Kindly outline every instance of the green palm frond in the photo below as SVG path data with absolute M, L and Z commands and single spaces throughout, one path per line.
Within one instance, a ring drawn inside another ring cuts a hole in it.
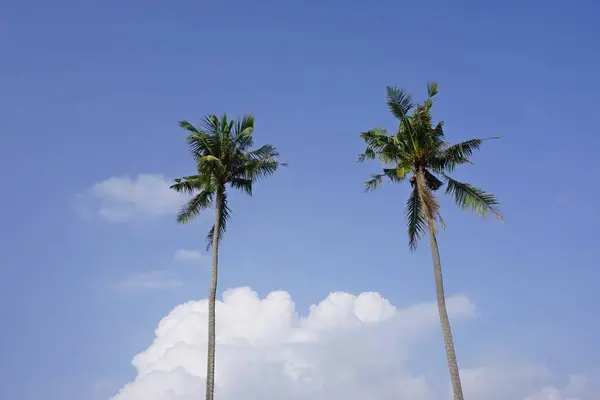
M 470 160 L 473 153 L 478 150 L 479 150 L 484 141 L 499 139 L 499 137 L 492 137 L 484 139 L 476 138 L 472 139 L 452 145 L 444 143 L 434 163 L 437 170 L 442 171 L 452 172 L 457 166 L 465 164 L 473 164 Z
M 198 176 L 190 176 L 186 177 L 180 178 L 174 180 L 174 183 L 170 187 L 170 189 L 175 191 L 179 193 L 193 194 L 197 191 L 202 189 L 204 185 L 200 177 Z
M 468 159 L 470 158 L 474 151 L 479 150 L 480 147 L 484 140 L 479 138 L 475 138 L 469 140 L 452 145 L 446 148 L 443 153 L 447 158 L 459 160 Z
M 495 215 L 500 220 L 504 220 L 498 208 L 499 203 L 496 197 L 492 194 L 487 193 L 483 190 L 466 183 L 455 180 L 444 174 L 447 184 L 446 193 L 452 195 L 459 206 L 464 209 L 470 209 L 479 215 L 484 216 L 491 213 Z
M 215 144 L 210 134 L 202 131 L 198 129 L 188 122 L 186 121 L 180 121 L 179 125 L 190 133 L 187 138 L 187 142 L 190 149 L 191 154 L 195 156 L 202 155 L 215 154 Z
M 245 115 L 242 119 L 238 119 L 234 132 L 233 137 L 234 146 L 240 150 L 245 151 L 253 145 L 254 119 L 253 115 Z
M 424 172 L 424 176 L 426 183 L 429 188 L 430 189 L 435 192 L 443 186 L 443 182 L 437 178 L 437 177 L 427 170 L 425 168 Z
M 186 203 L 180 210 L 177 215 L 177 221 L 183 224 L 188 223 L 203 211 L 211 207 L 214 197 L 214 193 L 209 191 L 203 190 Z
M 438 94 L 439 86 L 437 82 L 428 82 L 427 85 L 427 90 L 429 98 L 433 98 L 434 97 Z
M 408 230 L 409 246 L 411 250 L 415 250 L 417 247 L 418 241 L 422 238 L 425 233 L 427 228 L 426 217 L 424 213 L 422 204 L 416 186 L 411 192 L 406 204 L 405 213 L 405 219 Z
M 387 178 L 390 182 L 394 183 L 398 183 L 406 179 L 406 178 L 411 171 L 410 167 L 409 167 L 399 165 L 394 168 L 383 168 L 383 173 L 379 174 L 371 174 L 371 179 L 365 182 L 365 191 L 370 191 L 374 190 L 379 187 L 382 183 L 384 178 Z
M 231 180 L 231 184 L 232 188 L 239 190 L 251 196 L 252 195 L 252 191 L 253 181 L 250 179 L 236 178 L 232 178 Z
M 362 132 L 360 135 L 365 142 L 367 146 L 375 151 L 379 151 L 386 146 L 390 144 L 390 137 L 386 129 L 380 128 L 375 128 L 368 131 Z
M 398 162 L 403 157 L 404 151 L 404 145 L 400 142 L 401 138 L 394 136 L 389 136 L 385 129 L 377 128 L 364 132 L 360 134 L 366 144 L 365 152 L 359 155 L 358 162 L 363 162 L 368 159 L 374 159 L 378 157 L 385 163 L 391 163 Z
M 219 230 L 217 238 L 218 242 L 222 240 L 227 228 L 227 223 L 231 217 L 231 211 L 229 207 L 228 202 L 227 193 L 224 192 L 222 196 L 221 205 L 221 211 L 219 217 Z M 213 225 L 206 237 L 207 245 L 206 250 L 208 251 L 212 247 L 212 243 L 215 227 L 214 225 Z
M 365 182 L 365 190 L 366 192 L 375 190 L 376 189 L 381 185 L 383 180 L 384 174 L 371 174 L 371 179 Z
M 275 148 L 272 145 L 266 144 L 255 150 L 247 152 L 246 155 L 252 160 L 257 160 L 269 158 L 275 158 L 279 156 L 279 154 Z
M 243 167 L 238 176 L 249 179 L 255 182 L 274 174 L 280 166 L 287 166 L 287 164 L 278 161 L 270 157 L 268 158 L 251 160 L 246 164 Z
M 219 117 L 213 114 L 208 114 L 210 115 L 205 116 L 201 122 L 202 130 L 205 134 L 211 138 L 210 143 L 212 152 L 210 154 L 220 158 L 221 154 L 221 150 L 223 131 L 223 127 L 219 118 Z M 226 120 L 226 114 L 222 117 Z M 189 144 L 189 137 L 188 142 Z
M 387 97 L 387 103 L 388 107 L 394 116 L 400 120 L 406 118 L 411 109 L 414 107 L 411 97 L 405 90 L 390 86 L 386 87 Z
M 366 160 L 373 160 L 377 157 L 377 153 L 372 148 L 368 147 L 367 147 L 363 153 L 359 154 L 358 158 L 358 162 L 361 163 L 365 161 Z

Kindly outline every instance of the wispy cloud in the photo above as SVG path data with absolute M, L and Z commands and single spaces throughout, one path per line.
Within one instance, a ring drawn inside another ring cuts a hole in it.
M 190 261 L 199 261 L 203 260 L 207 258 L 206 254 L 204 254 L 200 252 L 195 250 L 180 249 L 175 252 L 174 256 L 174 260 L 177 261 L 183 262 Z
M 171 181 L 163 175 L 157 174 L 139 174 L 135 177 L 123 176 L 115 176 L 96 183 L 83 193 L 78 196 L 78 207 L 85 215 L 98 217 L 110 222 L 125 222 L 140 219 L 156 218 L 175 214 L 185 201 L 186 197 L 169 189 Z
M 114 289 L 121 291 L 140 291 L 163 290 L 175 289 L 184 285 L 185 283 L 181 280 L 171 275 L 168 271 L 160 270 L 154 270 L 156 271 L 143 272 L 130 276 L 120 281 L 114 283 Z

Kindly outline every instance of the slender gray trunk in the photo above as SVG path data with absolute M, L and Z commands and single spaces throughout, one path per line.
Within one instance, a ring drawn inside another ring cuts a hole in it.
M 217 289 L 218 271 L 218 258 L 219 242 L 218 237 L 220 226 L 220 217 L 222 205 L 222 192 L 220 191 L 216 195 L 215 212 L 215 217 L 214 230 L 212 240 L 212 247 L 213 251 L 212 260 L 211 279 L 210 283 L 209 298 L 208 337 L 207 375 L 206 382 L 206 400 L 213 400 L 214 396 L 215 355 L 216 347 L 215 311 Z
M 449 319 L 446 306 L 442 272 L 439 250 L 435 231 L 430 224 L 429 234 L 430 236 L 430 244 L 432 253 L 438 309 L 442 330 L 451 380 L 454 397 L 454 400 L 463 400 L 463 395 L 457 360 L 453 341 Z

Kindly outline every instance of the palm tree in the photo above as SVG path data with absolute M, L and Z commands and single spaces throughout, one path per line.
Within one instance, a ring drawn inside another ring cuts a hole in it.
M 399 121 L 399 127 L 396 135 L 389 135 L 385 129 L 377 128 L 360 134 L 366 145 L 366 151 L 359 156 L 359 163 L 369 159 L 379 159 L 384 165 L 382 173 L 371 175 L 371 179 L 366 182 L 366 192 L 378 187 L 384 179 L 394 183 L 409 181 L 411 186 L 411 192 L 406 205 L 405 213 L 410 249 L 414 251 L 419 240 L 428 232 L 433 261 L 438 308 L 454 396 L 454 400 L 463 400 L 463 395 L 459 372 L 445 300 L 442 271 L 436 234 L 437 234 L 436 222 L 445 228 L 436 194 L 446 184 L 445 193 L 453 197 L 457 205 L 464 209 L 469 209 L 482 216 L 492 214 L 502 221 L 496 197 L 468 183 L 458 181 L 450 176 L 456 167 L 463 164 L 470 164 L 470 158 L 474 151 L 479 149 L 485 139 L 472 139 L 453 145 L 446 142 L 443 130 L 443 121 L 433 125 L 430 111 L 439 88 L 436 83 L 428 83 L 428 99 L 421 104 L 416 105 L 412 103 L 411 98 L 405 91 L 394 87 L 387 87 L 387 104 L 391 112 Z
M 189 222 L 202 212 L 214 205 L 215 215 L 214 225 L 207 236 L 207 250 L 212 246 L 212 264 L 209 299 L 208 346 L 206 390 L 206 400 L 212 400 L 214 396 L 215 346 L 216 339 L 215 326 L 215 305 L 217 288 L 219 243 L 225 232 L 231 213 L 228 202 L 228 186 L 252 196 L 253 184 L 262 178 L 274 174 L 278 167 L 284 165 L 277 160 L 279 154 L 273 146 L 267 145 L 251 150 L 253 143 L 254 117 L 248 115 L 237 121 L 229 120 L 225 114 L 220 118 L 211 114 L 204 118 L 199 129 L 186 121 L 181 121 L 180 126 L 189 132 L 187 141 L 191 153 L 195 160 L 197 170 L 196 174 L 177 179 L 170 188 L 176 191 L 194 195 L 187 204 L 182 207 L 177 216 L 177 221 L 181 223 Z

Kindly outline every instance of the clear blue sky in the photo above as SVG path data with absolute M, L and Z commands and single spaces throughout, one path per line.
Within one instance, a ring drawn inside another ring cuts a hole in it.
M 378 291 L 397 305 L 434 299 L 429 250 L 425 242 L 414 255 L 409 252 L 402 217 L 407 188 L 386 186 L 376 194 L 363 194 L 363 182 L 378 165 L 357 165 L 355 156 L 363 149 L 358 133 L 374 126 L 396 126 L 384 103 L 385 85 L 399 85 L 422 99 L 428 79 L 441 83 L 435 116 L 444 121 L 450 140 L 499 135 L 504 139 L 486 145 L 471 166 L 455 174 L 499 195 L 507 222 L 482 221 L 443 201 L 443 214 L 449 229 L 439 237 L 448 293 L 466 293 L 482 312 L 477 321 L 457 331 L 457 346 L 466 360 L 474 360 L 483 349 L 502 353 L 505 349 L 546 364 L 559 373 L 598 368 L 598 263 L 599 190 L 594 179 L 599 138 L 596 118 L 600 49 L 599 6 L 591 1 L 565 1 L 439 2 L 262 1 L 57 1 L 5 0 L 0 7 L 0 165 L 4 190 L 0 199 L 0 344 L 1 399 L 86 399 L 91 384 L 105 378 L 121 384 L 132 378 L 131 356 L 149 345 L 157 321 L 179 302 L 206 296 L 208 270 L 174 263 L 173 251 L 203 247 L 207 221 L 187 227 L 177 226 L 172 217 L 118 224 L 82 219 L 72 206 L 78 195 L 108 177 L 150 173 L 171 177 L 192 172 L 178 120 L 198 121 L 205 113 L 255 114 L 257 143 L 274 143 L 290 167 L 258 186 L 254 198 L 233 197 L 234 218 L 222 249 L 221 289 L 248 285 L 263 295 L 276 288 L 290 291 L 301 310 L 333 291 Z M 181 290 L 124 294 L 111 290 L 112 283 L 131 274 L 163 267 L 188 283 Z

